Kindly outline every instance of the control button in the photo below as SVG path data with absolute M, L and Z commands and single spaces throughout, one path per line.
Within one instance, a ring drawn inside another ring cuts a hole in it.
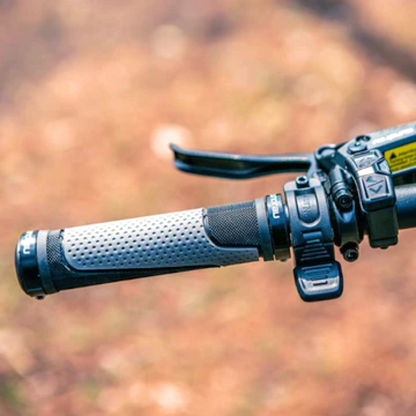
M 379 172 L 383 172 L 387 174 L 391 174 L 389 166 L 386 160 L 383 160 L 383 161 L 377 164 L 378 170 Z
M 379 160 L 379 158 L 376 154 L 370 153 L 360 156 L 356 156 L 353 158 L 354 162 L 358 169 L 364 168 L 370 166 L 378 160 Z
M 304 301 L 308 302 L 331 299 L 337 298 L 341 296 L 343 289 L 343 279 L 341 269 L 339 263 L 335 261 L 327 263 L 310 266 L 297 266 L 294 270 L 295 281 L 299 294 Z
M 368 199 L 372 200 L 389 197 L 389 188 L 387 182 L 387 178 L 382 175 L 373 174 L 375 175 L 369 175 L 365 177 L 361 178 L 361 182 L 363 185 L 366 195 Z

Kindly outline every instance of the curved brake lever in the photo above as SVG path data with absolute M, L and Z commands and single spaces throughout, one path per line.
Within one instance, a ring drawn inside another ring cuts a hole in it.
M 247 155 L 201 151 L 188 150 L 182 149 L 176 145 L 170 143 L 170 147 L 174 153 L 174 162 L 177 169 L 194 174 L 232 179 L 247 179 L 274 174 L 287 173 L 298 173 L 307 172 L 314 163 L 315 159 L 312 153 L 278 155 Z

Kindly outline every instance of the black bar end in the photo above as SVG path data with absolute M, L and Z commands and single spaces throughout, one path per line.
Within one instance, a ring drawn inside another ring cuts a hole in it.
M 46 294 L 43 287 L 38 265 L 37 252 L 37 245 L 38 231 L 28 231 L 22 235 L 16 247 L 15 258 L 16 271 L 19 283 L 24 292 L 30 296 L 42 299 Z

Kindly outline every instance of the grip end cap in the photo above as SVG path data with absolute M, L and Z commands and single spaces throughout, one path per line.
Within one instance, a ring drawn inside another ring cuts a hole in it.
M 19 283 L 23 291 L 28 295 L 32 297 L 42 297 L 46 295 L 45 291 L 43 287 L 38 265 L 37 254 L 37 243 L 38 231 L 28 231 L 22 235 L 16 247 L 15 258 L 16 271 Z

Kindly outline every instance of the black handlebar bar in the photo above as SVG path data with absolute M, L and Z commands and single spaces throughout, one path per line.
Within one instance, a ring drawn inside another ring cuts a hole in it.
M 255 201 L 204 209 L 197 209 L 188 211 L 51 231 L 36 231 L 23 234 L 16 249 L 16 266 L 21 287 L 28 295 L 38 297 L 64 290 L 92 285 L 179 272 L 204 268 L 225 266 L 256 261 L 261 257 L 266 260 L 282 259 L 288 256 L 289 238 L 287 217 L 282 213 L 281 228 L 273 227 L 273 211 L 271 201 L 281 196 L 272 195 Z M 396 187 L 396 206 L 400 230 L 416 226 L 416 185 Z
M 396 196 L 397 200 L 396 203 L 397 215 L 400 229 L 405 229 L 412 228 L 416 227 L 416 185 L 405 185 L 396 187 Z

